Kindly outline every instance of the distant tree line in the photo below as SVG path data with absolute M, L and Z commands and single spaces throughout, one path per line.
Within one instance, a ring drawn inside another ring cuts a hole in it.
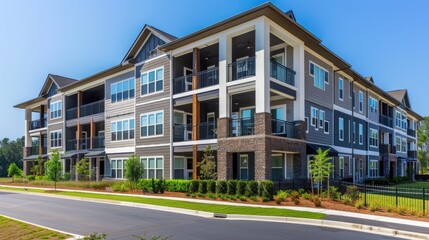
M 8 138 L 3 138 L 0 143 L 0 177 L 6 177 L 8 174 L 8 168 L 10 164 L 15 163 L 21 170 L 23 166 L 22 158 L 23 160 L 23 150 L 25 139 L 26 138 L 22 137 L 15 140 L 11 140 Z

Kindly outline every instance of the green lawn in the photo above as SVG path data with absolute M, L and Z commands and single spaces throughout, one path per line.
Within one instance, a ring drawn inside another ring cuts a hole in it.
M 399 187 L 412 188 L 429 188 L 429 182 L 413 182 L 415 183 L 410 183 L 396 185 Z
M 186 209 L 191 210 L 195 210 L 215 213 L 230 214 L 256 215 L 263 216 L 272 216 L 293 217 L 300 218 L 321 219 L 327 216 L 325 214 L 302 211 L 298 211 L 285 209 L 267 208 L 243 206 L 230 206 L 215 204 L 196 203 L 183 201 L 137 197 L 127 196 L 111 195 L 91 193 L 71 192 L 58 192 L 49 194 L 54 194 L 67 196 L 87 198 L 120 201 L 154 205 Z M 7 190 L 13 190 L 24 191 L 26 190 L 10 187 L 0 187 L 0 189 Z M 30 192 L 46 192 L 43 190 L 27 189 Z
M 44 239 L 53 240 L 66 239 L 71 237 L 71 236 L 53 231 L 38 227 L 18 221 L 13 220 L 5 217 L 0 216 L 0 239 L 10 239 L 31 240 L 35 240 Z

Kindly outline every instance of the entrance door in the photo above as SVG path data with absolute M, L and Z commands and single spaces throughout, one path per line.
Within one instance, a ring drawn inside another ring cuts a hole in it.
M 240 154 L 240 159 L 239 163 L 240 169 L 240 179 L 243 180 L 248 180 L 248 174 L 249 176 L 248 169 L 248 164 L 249 158 L 247 154 Z
M 185 179 L 192 179 L 193 175 L 193 159 L 191 158 L 186 158 L 185 161 L 186 159 L 186 164 Z
M 192 77 L 185 77 L 185 87 L 186 91 L 192 90 Z M 185 67 L 184 68 L 184 76 L 192 75 L 193 74 L 193 70 L 189 68 Z

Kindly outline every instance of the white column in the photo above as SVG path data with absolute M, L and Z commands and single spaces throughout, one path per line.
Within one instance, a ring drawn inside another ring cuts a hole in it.
M 30 127 L 30 123 L 32 119 L 32 110 L 30 109 L 25 109 L 25 147 L 31 147 L 32 145 L 31 137 L 30 137 L 29 133 Z
M 269 78 L 270 64 L 270 26 L 266 19 L 263 16 L 255 25 L 255 49 L 256 81 L 255 85 L 256 91 L 256 113 L 270 112 L 270 82 Z
M 228 80 L 228 65 L 231 61 L 231 37 L 224 34 L 219 37 L 219 118 L 224 118 L 230 116 L 230 100 L 228 94 L 226 85 Z
M 296 72 L 295 79 L 295 85 L 297 89 L 297 94 L 296 99 L 294 102 L 294 120 L 300 120 L 304 121 L 305 117 L 305 73 L 304 50 L 304 46 L 301 42 L 300 44 L 293 47 L 293 57 L 294 55 L 293 68 Z

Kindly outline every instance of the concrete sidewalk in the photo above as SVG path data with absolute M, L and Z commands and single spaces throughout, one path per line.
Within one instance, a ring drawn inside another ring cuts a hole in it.
M 91 193 L 109 195 L 127 196 L 157 199 L 167 199 L 181 201 L 212 204 L 234 206 L 241 206 L 265 208 L 287 209 L 301 211 L 323 213 L 327 215 L 326 220 L 356 224 L 357 225 L 368 225 L 376 227 L 394 229 L 402 231 L 406 231 L 427 234 L 429 234 L 429 222 L 418 221 L 388 217 L 365 214 L 317 208 L 300 207 L 290 206 L 272 206 L 252 204 L 239 203 L 218 201 L 198 199 L 156 196 L 142 195 L 131 194 L 109 193 L 92 191 L 61 189 L 57 188 L 58 191 L 72 192 Z M 61 198 L 86 200 L 95 202 L 114 203 L 118 201 L 103 200 L 71 197 L 69 197 L 39 193 L 45 196 L 59 197 Z M 136 204 L 124 202 L 121 202 L 121 205 L 135 206 L 140 205 L 153 209 L 158 209 L 164 211 L 172 211 L 175 209 L 171 208 L 159 207 L 155 205 L 140 204 Z M 29 189 L 52 190 L 52 188 L 24 187 L 20 187 L 5 185 L 0 185 L 3 187 L 9 187 L 25 189 Z M 200 211 L 199 215 L 204 215 L 204 217 L 213 217 L 213 214 L 201 213 Z M 187 214 L 185 210 L 181 213 Z

